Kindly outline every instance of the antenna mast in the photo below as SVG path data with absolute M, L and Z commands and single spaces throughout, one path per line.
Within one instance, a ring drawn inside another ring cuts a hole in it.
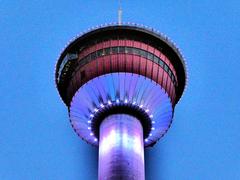
M 122 23 L 122 13 L 121 0 L 119 0 L 119 4 L 118 13 L 118 24 L 121 25 Z

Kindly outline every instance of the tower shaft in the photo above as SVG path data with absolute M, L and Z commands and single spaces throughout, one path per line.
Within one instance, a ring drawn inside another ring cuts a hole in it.
M 130 180 L 145 180 L 144 163 L 144 152 L 143 133 L 143 129 L 141 124 L 138 119 L 132 116 L 125 114 L 114 114 L 116 115 L 111 115 L 104 119 L 100 126 L 99 156 L 99 180 L 113 180 L 119 179 Z

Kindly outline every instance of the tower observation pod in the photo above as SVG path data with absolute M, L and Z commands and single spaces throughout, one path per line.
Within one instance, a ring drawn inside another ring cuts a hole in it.
M 70 122 L 75 132 L 84 140 L 88 143 L 99 147 L 98 180 L 115 180 L 119 179 L 130 180 L 145 180 L 144 153 L 144 148 L 152 146 L 166 133 L 170 126 L 172 121 L 175 106 L 181 97 L 186 85 L 186 73 L 184 60 L 181 54 L 174 44 L 170 42 L 168 38 L 150 29 L 140 26 L 119 24 L 95 28 L 77 37 L 64 49 L 59 58 L 56 65 L 55 79 L 57 88 L 62 99 L 68 108 Z

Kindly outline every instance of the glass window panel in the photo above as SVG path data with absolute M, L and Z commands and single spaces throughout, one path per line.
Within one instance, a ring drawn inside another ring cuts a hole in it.
M 164 64 L 164 63 L 160 58 L 159 60 L 159 64 L 162 68 Z
M 135 48 L 133 48 L 132 51 L 133 54 L 137 54 L 137 49 Z
M 147 52 L 143 50 L 140 50 L 140 55 L 145 58 L 147 57 Z
M 129 47 L 126 48 L 127 53 L 132 54 L 133 52 L 133 48 Z
M 168 71 L 168 67 L 165 63 L 164 68 L 164 69 L 167 73 Z
M 112 49 L 112 53 L 115 54 L 119 53 L 118 52 L 118 47 L 113 47 Z
M 91 59 L 96 59 L 96 52 L 92 52 L 94 53 L 91 53 Z
M 105 49 L 102 49 L 101 54 L 101 56 L 104 56 L 105 54 Z
M 105 54 L 108 55 L 110 54 L 110 48 L 106 48 L 105 50 Z
M 97 51 L 97 57 L 99 57 L 103 55 L 103 49 L 101 49 Z
M 119 47 L 119 53 L 124 53 L 125 51 L 125 47 Z
M 140 55 L 140 50 L 136 48 L 133 49 L 133 54 Z
M 151 53 L 147 53 L 148 57 L 147 58 L 151 60 L 153 60 L 153 54 Z
M 87 56 L 84 58 L 86 62 L 90 62 L 91 60 L 91 58 L 89 54 L 88 56 Z
M 158 63 L 159 59 L 157 56 L 154 56 L 154 62 L 157 63 Z
M 171 78 L 174 83 L 174 76 L 171 72 Z

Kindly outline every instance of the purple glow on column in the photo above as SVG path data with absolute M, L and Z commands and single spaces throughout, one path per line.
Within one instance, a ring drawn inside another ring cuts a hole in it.
M 143 131 L 141 123 L 136 118 L 129 115 L 123 114 L 117 114 L 109 116 L 101 123 L 100 128 L 99 153 L 99 180 L 108 179 L 122 179 L 127 180 L 131 179 L 135 180 L 144 180 L 145 173 L 144 172 L 144 152 Z

